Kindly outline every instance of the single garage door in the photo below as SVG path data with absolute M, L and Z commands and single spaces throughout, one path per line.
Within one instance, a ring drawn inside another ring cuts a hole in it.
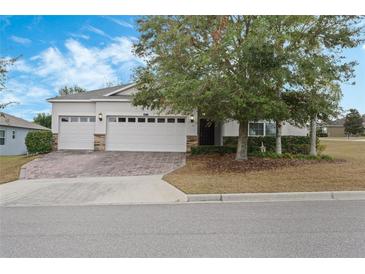
M 60 116 L 59 126 L 58 149 L 62 150 L 63 149 L 88 150 L 94 150 L 94 137 L 95 117 L 83 116 Z
M 109 116 L 107 120 L 106 150 L 113 151 L 152 151 L 175 152 L 186 152 L 186 132 L 185 117 L 144 117 L 139 116 L 134 117 L 120 116 Z

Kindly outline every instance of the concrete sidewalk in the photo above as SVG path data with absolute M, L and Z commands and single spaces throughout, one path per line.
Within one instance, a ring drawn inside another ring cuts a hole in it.
M 162 175 L 150 175 L 146 176 L 103 177 L 81 178 L 21 180 L 1 185 L 0 186 L 0 206 L 32 206 L 39 205 L 43 206 L 64 205 L 100 205 L 146 203 L 166 203 L 187 201 L 187 197 L 184 193 L 162 180 Z

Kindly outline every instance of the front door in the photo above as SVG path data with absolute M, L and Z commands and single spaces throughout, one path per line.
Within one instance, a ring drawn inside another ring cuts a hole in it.
M 215 123 L 206 119 L 200 119 L 199 132 L 199 145 L 214 145 L 214 135 Z

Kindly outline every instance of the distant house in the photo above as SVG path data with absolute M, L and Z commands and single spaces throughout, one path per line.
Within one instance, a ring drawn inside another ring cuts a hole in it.
M 345 118 L 341 118 L 334 121 L 332 121 L 327 124 L 323 127 L 322 131 L 327 133 L 328 135 L 328 137 L 346 137 L 344 124 L 345 122 Z M 363 115 L 363 125 L 365 128 L 365 115 Z
M 25 137 L 29 131 L 40 130 L 51 130 L 47 128 L 39 125 L 5 113 L 0 112 L 0 156 L 11 155 L 18 155 L 27 154 L 27 149 L 25 143 Z

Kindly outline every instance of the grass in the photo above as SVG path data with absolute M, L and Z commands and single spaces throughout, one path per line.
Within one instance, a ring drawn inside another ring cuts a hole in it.
M 166 175 L 164 179 L 176 187 L 187 193 L 247 193 L 270 192 L 292 192 L 335 191 L 344 191 L 365 190 L 365 142 L 350 141 L 346 140 L 340 141 L 320 140 L 326 147 L 324 154 L 327 154 L 337 159 L 347 160 L 342 162 L 321 161 L 315 164 L 287 167 L 272 170 L 254 171 L 246 173 L 229 172 L 219 173 L 214 173 L 214 170 L 209 170 L 205 162 L 193 157 L 189 157 L 185 166 Z
M 33 160 L 39 156 L 31 156 L 21 155 L 19 156 L 0 156 L 0 184 L 6 183 L 12 181 L 17 180 L 19 176 L 21 166 Z

